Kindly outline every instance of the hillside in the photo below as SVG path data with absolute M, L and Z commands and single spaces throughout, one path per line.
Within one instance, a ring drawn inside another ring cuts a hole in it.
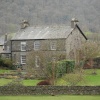
M 87 31 L 95 32 L 99 33 L 100 31 L 100 0 L 0 0 L 0 34 L 5 34 L 7 31 L 7 33 L 12 32 L 16 32 L 20 28 L 20 24 L 23 19 L 28 20 L 32 26 L 41 25 L 46 25 L 59 24 L 63 24 L 70 25 L 70 22 L 71 18 L 75 17 L 81 22 L 79 23 L 82 29 L 82 30 Z

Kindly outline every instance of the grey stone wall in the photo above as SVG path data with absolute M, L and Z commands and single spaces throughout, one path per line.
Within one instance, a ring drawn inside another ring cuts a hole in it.
M 20 41 L 22 40 L 16 41 L 17 40 L 13 41 L 12 42 L 12 59 L 16 64 L 16 62 L 20 62 L 20 56 L 23 52 L 25 55 L 29 54 L 27 53 L 31 51 L 34 50 L 34 41 L 36 40 L 26 40 Z M 40 42 L 41 43 L 39 52 L 43 52 L 41 51 L 46 52 L 48 52 L 50 55 L 51 52 L 55 52 L 53 54 L 59 55 L 57 54 L 61 53 L 59 54 L 64 54 L 64 55 L 66 54 L 62 52 L 65 52 L 65 40 L 64 39 L 60 39 L 58 40 L 39 40 Z M 55 50 L 51 50 L 50 45 L 52 41 L 57 41 L 57 49 Z M 26 42 L 26 51 L 21 51 L 21 42 Z M 33 51 L 36 52 L 38 51 Z M 15 56 L 16 54 L 16 58 Z
M 0 95 L 63 95 L 61 94 L 65 95 L 63 94 L 70 95 L 100 95 L 100 86 L 26 86 L 28 87 L 24 86 L 1 86 L 0 89 Z
M 51 42 L 53 41 L 57 41 L 57 50 L 61 50 L 64 51 L 65 49 L 65 39 L 58 39 L 54 40 L 55 39 L 51 40 L 38 40 L 36 41 L 40 41 L 41 45 L 40 43 L 40 51 L 44 50 L 49 51 L 47 50 L 51 50 L 50 45 Z M 12 42 L 12 51 L 14 52 L 18 51 L 16 52 L 20 52 L 21 50 L 21 42 L 26 42 L 26 51 L 34 50 L 34 44 L 35 40 L 21 40 L 23 41 L 19 40 L 20 41 L 16 40 L 18 41 L 15 40 L 13 41 Z

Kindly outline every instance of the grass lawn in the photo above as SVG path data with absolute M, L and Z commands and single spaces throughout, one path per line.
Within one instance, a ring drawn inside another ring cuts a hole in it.
M 85 83 L 84 81 L 83 85 L 94 86 L 100 86 L 100 69 L 96 69 L 96 71 L 95 69 L 96 75 L 91 74 L 94 72 L 94 69 L 87 69 L 89 70 L 85 70 L 84 73 L 84 79 Z M 81 83 L 81 85 L 82 85 L 82 84 Z
M 90 69 L 86 70 L 84 70 L 84 80 L 77 85 L 84 86 L 100 86 L 100 69 L 97 69 L 96 72 L 97 74 L 96 75 L 90 74 L 94 71 Z M 42 80 L 32 80 L 28 79 L 30 80 L 24 80 L 22 81 L 23 85 L 28 86 L 36 86 L 36 84 L 40 81 Z M 0 81 L 0 86 L 1 86 L 5 85 L 13 80 L 10 79 L 5 79 L 1 78 Z M 68 82 L 63 80 L 61 77 L 59 80 L 58 78 L 57 85 L 68 85 Z M 3 71 L 5 70 L 1 71 L 1 73 L 5 72 Z M 7 69 L 7 71 L 8 71 L 8 70 Z
M 24 86 L 36 86 L 36 84 L 40 81 L 42 80 L 23 80 L 22 82 Z M 2 86 L 8 84 L 9 83 L 13 81 L 10 79 L 0 79 L 0 86 Z
M 9 79 L 5 79 L 1 78 L 0 81 L 0 86 L 6 85 L 7 84 L 13 80 Z
M 0 100 L 100 100 L 100 96 L 90 96 L 86 95 L 88 96 L 84 95 L 86 96 L 74 95 L 58 95 L 56 96 L 0 96 Z
M 26 86 L 36 86 L 36 84 L 40 81 L 42 80 L 23 80 L 23 85 Z
M 0 74 L 6 73 L 10 73 L 12 71 L 10 70 L 4 70 L 0 69 Z
M 92 74 L 94 70 L 92 69 L 86 69 L 88 70 L 84 70 L 83 74 L 84 76 L 82 77 L 84 77 L 82 81 L 78 84 L 76 85 L 85 86 L 100 86 L 100 69 L 95 70 L 96 74 L 97 75 L 94 75 Z M 67 81 L 63 80 L 63 78 L 60 78 L 59 80 L 58 78 L 57 85 L 69 85 Z M 67 76 L 67 75 L 66 74 L 66 76 Z
M 86 76 L 85 84 L 91 86 L 100 86 L 100 75 L 90 75 Z

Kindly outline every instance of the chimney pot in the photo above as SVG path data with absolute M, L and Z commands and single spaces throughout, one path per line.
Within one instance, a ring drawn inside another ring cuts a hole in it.
M 79 22 L 76 18 L 72 18 L 71 23 L 71 28 L 74 28 L 76 23 Z
M 23 20 L 21 24 L 21 29 L 25 29 L 26 27 L 30 26 L 29 22 L 27 20 Z

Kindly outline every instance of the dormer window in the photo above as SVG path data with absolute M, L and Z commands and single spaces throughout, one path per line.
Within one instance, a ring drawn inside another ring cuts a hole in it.
M 35 41 L 34 44 L 34 50 L 39 50 L 40 48 L 40 41 Z
M 26 42 L 21 42 L 21 51 L 26 51 Z

